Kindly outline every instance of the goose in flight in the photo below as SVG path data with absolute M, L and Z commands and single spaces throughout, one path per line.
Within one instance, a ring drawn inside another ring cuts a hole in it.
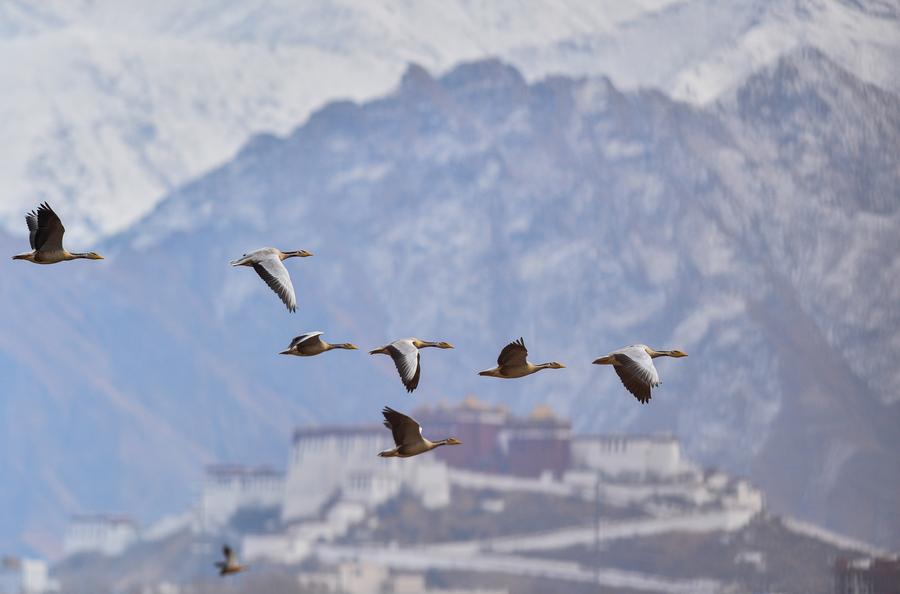
M 215 562 L 215 566 L 219 569 L 219 575 L 223 577 L 230 574 L 235 574 L 246 570 L 248 566 L 239 564 L 233 550 L 226 543 L 223 548 L 224 561 Z
M 415 337 L 396 340 L 389 344 L 371 351 L 369 355 L 382 354 L 387 354 L 393 359 L 403 384 L 409 393 L 413 392 L 418 385 L 420 377 L 420 356 L 419 349 L 429 347 L 435 347 L 443 349 L 450 349 L 454 348 L 450 343 L 423 341 Z
M 636 344 L 614 351 L 607 355 L 594 360 L 592 364 L 605 365 L 612 365 L 625 388 L 639 401 L 645 405 L 651 398 L 651 388 L 656 387 L 661 383 L 658 373 L 653 363 L 652 358 L 664 356 L 678 358 L 687 356 L 687 354 L 679 350 L 663 351 L 657 351 L 643 344 Z
M 287 349 L 279 353 L 283 355 L 312 356 L 320 354 L 333 349 L 342 349 L 357 350 L 356 346 L 349 343 L 343 343 L 331 344 L 325 341 L 320 336 L 324 333 L 320 331 L 303 333 L 293 339 Z
M 29 231 L 29 239 L 32 251 L 13 256 L 12 260 L 24 260 L 39 264 L 50 264 L 77 259 L 99 260 L 104 258 L 95 252 L 79 253 L 71 253 L 64 249 L 62 243 L 65 229 L 60 219 L 46 202 L 39 205 L 37 212 L 33 211 L 27 214 L 25 218 Z
M 313 255 L 309 252 L 302 250 L 283 252 L 275 248 L 268 247 L 259 249 L 243 255 L 240 259 L 231 261 L 231 266 L 251 266 L 266 283 L 279 297 L 291 313 L 296 310 L 296 297 L 289 273 L 283 264 L 283 260 L 292 257 L 308 257 Z
M 396 447 L 379 453 L 379 457 L 398 457 L 405 458 L 424 453 L 444 445 L 459 445 L 463 442 L 453 437 L 433 442 L 423 436 L 421 426 L 412 418 L 386 406 L 382 411 L 385 427 L 391 430 Z
M 556 369 L 565 368 L 563 364 L 556 362 L 543 363 L 535 365 L 527 361 L 527 349 L 522 337 L 516 341 L 511 342 L 502 349 L 497 360 L 497 367 L 479 372 L 479 375 L 500 378 L 518 378 L 532 374 L 543 369 Z

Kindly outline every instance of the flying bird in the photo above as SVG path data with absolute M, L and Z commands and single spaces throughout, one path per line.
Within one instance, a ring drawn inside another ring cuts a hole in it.
M 479 372 L 479 375 L 484 376 L 502 378 L 518 378 L 532 374 L 543 369 L 556 369 L 565 368 L 563 364 L 556 362 L 551 362 L 534 365 L 526 360 L 528 352 L 522 337 L 516 341 L 512 342 L 505 346 L 500 353 L 497 360 L 497 367 Z
M 268 247 L 259 249 L 243 255 L 240 259 L 231 261 L 231 266 L 252 266 L 257 273 L 278 296 L 291 312 L 296 311 L 296 297 L 289 273 L 283 264 L 283 260 L 293 257 L 308 257 L 313 255 L 309 252 L 302 250 L 283 252 L 275 248 Z
M 278 354 L 286 355 L 305 356 L 303 357 L 317 355 L 333 349 L 340 349 L 357 350 L 356 346 L 349 343 L 343 343 L 331 344 L 325 341 L 320 337 L 324 332 L 318 331 L 305 333 L 293 338 L 287 350 L 282 351 Z
M 417 338 L 398 339 L 385 346 L 372 350 L 368 354 L 387 354 L 393 359 L 403 384 L 409 393 L 413 392 L 418 385 L 420 376 L 420 356 L 419 349 L 430 347 L 435 347 L 443 349 L 450 349 L 455 348 L 448 342 L 435 342 L 423 341 Z
M 636 344 L 614 351 L 607 355 L 594 360 L 592 364 L 605 365 L 612 365 L 625 388 L 639 401 L 645 405 L 651 398 L 651 389 L 660 385 L 661 381 L 652 360 L 657 357 L 666 356 L 676 358 L 684 357 L 688 355 L 680 350 L 662 351 L 657 351 L 643 344 Z
M 47 203 L 45 202 L 39 205 L 38 209 L 27 214 L 25 218 L 29 231 L 29 240 L 32 251 L 13 256 L 12 260 L 24 260 L 39 264 L 52 264 L 77 259 L 99 260 L 104 258 L 95 252 L 79 253 L 69 253 L 62 245 L 65 229 L 60 219 Z
M 215 562 L 215 567 L 219 568 L 219 575 L 224 577 L 224 576 L 241 572 L 246 570 L 248 566 L 239 564 L 233 550 L 226 543 L 223 548 L 224 561 Z
M 379 453 L 379 457 L 398 457 L 405 458 L 424 453 L 444 445 L 459 445 L 463 442 L 453 437 L 433 442 L 423 436 L 421 426 L 412 418 L 386 406 L 382 411 L 385 427 L 391 430 L 396 447 Z

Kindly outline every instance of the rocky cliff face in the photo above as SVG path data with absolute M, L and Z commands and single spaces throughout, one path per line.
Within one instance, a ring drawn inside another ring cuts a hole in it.
M 286 137 L 256 136 L 231 162 L 174 192 L 135 228 L 108 241 L 108 261 L 43 268 L 3 264 L 2 306 L 0 368 L 5 381 L 0 455 L 18 487 L 0 494 L 0 506 L 28 511 L 2 520 L 2 534 L 47 549 L 67 512 L 96 509 L 132 509 L 144 519 L 186 505 L 203 462 L 216 461 L 281 462 L 292 425 L 309 422 L 376 421 L 384 403 L 405 411 L 417 401 L 478 395 L 524 411 L 543 401 L 573 418 L 579 431 L 672 431 L 683 439 L 692 457 L 748 475 L 765 488 L 772 506 L 882 544 L 898 546 L 900 471 L 892 455 L 900 441 L 900 378 L 891 362 L 898 353 L 900 130 L 900 98 L 861 81 L 813 50 L 800 50 L 757 74 L 716 105 L 701 110 L 655 91 L 621 92 L 606 79 L 553 77 L 531 85 L 513 68 L 493 60 L 462 65 L 439 78 L 412 66 L 392 95 L 369 103 L 331 103 Z M 423 354 L 422 382 L 414 397 L 406 396 L 389 361 L 345 351 L 306 361 L 276 356 L 296 333 L 316 329 L 367 348 L 404 335 L 452 341 L 457 350 Z M 688 351 L 690 358 L 658 363 L 664 382 L 648 406 L 639 406 L 610 370 L 589 365 L 592 358 L 633 341 Z M 228 268 L 228 260 L 261 245 L 311 250 L 315 258 L 288 261 L 298 295 L 298 313 L 290 315 L 251 271 Z M 501 345 L 523 335 L 534 361 L 560 360 L 570 367 L 512 383 L 477 377 L 474 371 L 491 366 Z

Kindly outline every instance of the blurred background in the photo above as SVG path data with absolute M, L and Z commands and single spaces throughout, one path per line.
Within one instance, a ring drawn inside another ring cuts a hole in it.
M 486 593 L 605 592 L 895 592 L 900 565 L 900 308 L 900 8 L 892 1 L 557 0 L 197 1 L 6 1 L 0 4 L 0 280 L 0 592 L 190 594 L 204 592 Z M 405 335 L 453 342 L 456 350 L 424 353 L 420 388 L 407 396 L 389 359 L 342 351 L 308 360 L 277 356 L 296 334 L 311 330 L 370 349 Z M 23 215 L 46 199 L 65 222 L 68 249 L 101 252 L 106 261 L 43 267 L 8 260 L 28 247 Z M 690 358 L 656 361 L 664 383 L 643 407 L 593 358 L 634 342 L 689 352 Z M 376 459 L 391 437 L 380 424 L 384 404 L 417 417 L 430 437 L 458 436 L 465 444 L 409 460 Z M 288 261 L 299 309 L 290 315 L 253 273 L 227 264 L 252 248 L 313 251 L 315 258 Z M 478 377 L 508 341 L 524 336 L 532 361 L 562 361 L 568 368 L 507 382 Z M 228 541 L 252 570 L 222 582 L 212 565 Z

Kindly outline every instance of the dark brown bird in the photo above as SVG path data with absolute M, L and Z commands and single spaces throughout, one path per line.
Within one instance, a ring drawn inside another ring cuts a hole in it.
M 50 264 L 77 259 L 84 259 L 99 260 L 104 258 L 95 252 L 81 253 L 71 253 L 64 249 L 62 243 L 65 230 L 60 219 L 46 202 L 38 207 L 37 212 L 28 213 L 25 218 L 29 231 L 29 239 L 32 251 L 13 256 L 12 260 L 24 260 L 39 264 Z
M 223 548 L 224 561 L 215 562 L 215 566 L 219 569 L 219 575 L 225 577 L 223 576 L 239 573 L 248 569 L 246 565 L 239 564 L 233 550 L 226 543 Z
M 382 412 L 384 419 L 384 426 L 391 430 L 396 447 L 379 453 L 379 457 L 397 457 L 406 458 L 424 453 L 444 445 L 459 445 L 463 442 L 453 437 L 433 442 L 423 437 L 421 426 L 412 418 L 389 407 L 385 407 Z
M 479 375 L 484 376 L 502 378 L 520 378 L 534 373 L 543 369 L 560 369 L 566 367 L 562 364 L 557 362 L 551 362 L 539 364 L 533 364 L 527 361 L 528 352 L 522 337 L 516 341 L 513 341 L 504 347 L 498 357 L 496 367 L 479 372 Z

